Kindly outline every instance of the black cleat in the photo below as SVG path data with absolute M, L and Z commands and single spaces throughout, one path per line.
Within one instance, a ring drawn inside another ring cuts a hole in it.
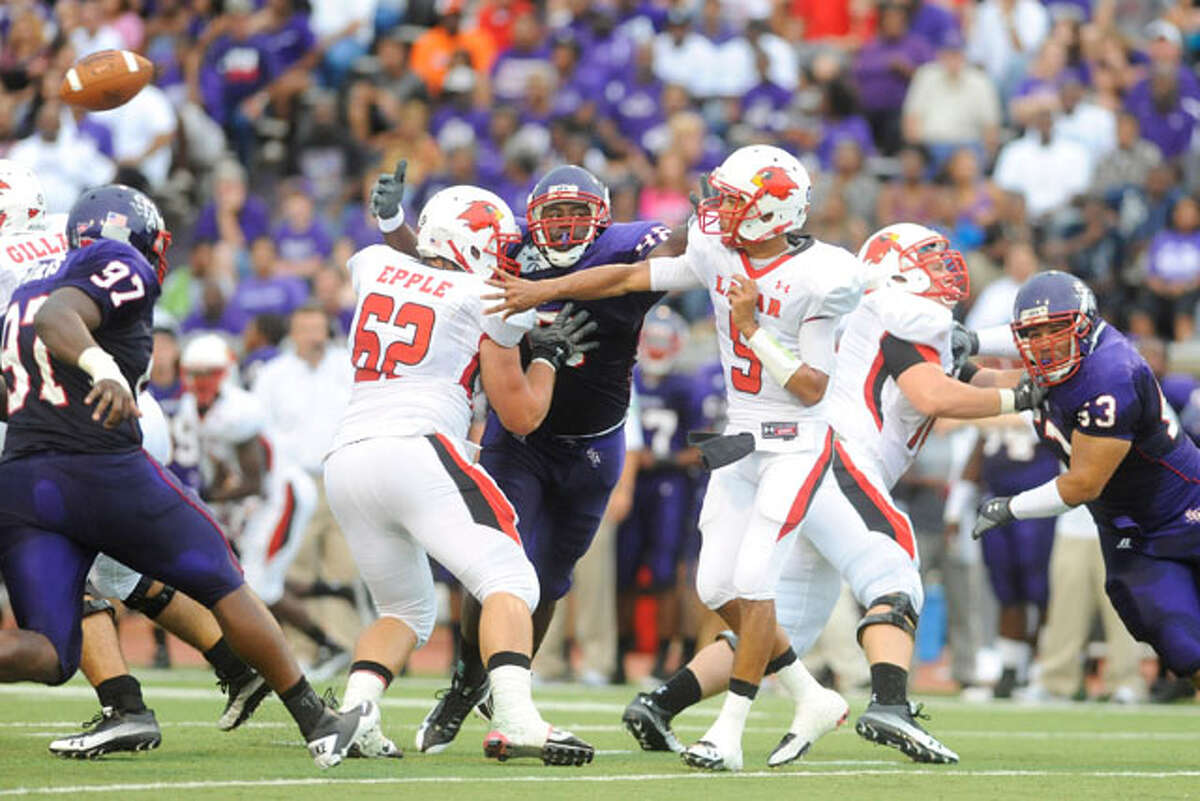
M 83 759 L 94 759 L 104 754 L 121 751 L 138 752 L 157 748 L 161 742 L 161 732 L 152 710 L 148 709 L 139 713 L 120 712 L 111 707 L 104 707 L 96 716 L 83 724 L 85 731 L 64 738 L 52 741 L 49 746 L 50 753 L 63 757 Z
M 370 701 L 365 701 L 352 709 L 336 712 L 328 709 L 315 729 L 307 735 L 307 745 L 309 752 L 317 766 L 324 769 L 338 765 L 347 755 L 352 746 L 360 741 L 371 728 L 378 725 L 380 715 L 378 706 Z
M 923 729 L 916 719 L 929 719 L 921 713 L 922 705 L 911 704 L 883 705 L 873 699 L 855 724 L 856 733 L 870 741 L 896 748 L 916 762 L 950 764 L 959 762 L 959 756 Z
M 230 731 L 238 727 L 252 716 L 261 703 L 271 691 L 264 678 L 252 669 L 235 679 L 218 681 L 218 685 L 223 693 L 227 695 L 227 701 L 222 715 L 216 724 L 221 731 Z
M 525 757 L 540 758 L 544 764 L 555 766 L 579 766 L 590 763 L 594 756 L 594 747 L 567 731 L 549 727 L 546 735 L 535 742 L 523 742 L 498 730 L 491 731 L 484 739 L 484 756 L 503 762 L 509 759 Z
M 466 685 L 461 672 L 456 670 L 450 687 L 439 690 L 435 696 L 439 701 L 426 716 L 419 727 L 415 739 L 417 749 L 424 753 L 440 753 L 455 739 L 466 717 L 474 707 L 483 705 L 489 694 L 489 684 L 485 676 L 479 685 L 473 686 Z
M 629 733 L 636 739 L 644 751 L 667 751 L 682 754 L 684 748 L 671 729 L 670 724 L 673 716 L 658 706 L 651 694 L 639 692 L 626 708 L 622 716 L 622 721 Z
M 1016 668 L 1006 667 L 993 687 L 993 698 L 999 700 L 1003 700 L 1012 699 L 1014 690 L 1018 687 Z

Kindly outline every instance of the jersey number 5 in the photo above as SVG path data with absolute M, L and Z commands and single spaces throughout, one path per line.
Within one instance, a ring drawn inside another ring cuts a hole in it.
M 9 306 L 3 322 L 3 350 L 0 356 L 0 368 L 7 384 L 7 410 L 10 417 L 24 406 L 31 387 L 31 378 L 20 358 L 19 343 L 20 327 L 33 324 L 35 316 L 47 299 L 48 294 L 30 299 L 22 315 L 18 302 Z M 35 335 L 33 341 L 33 354 L 40 380 L 39 399 L 55 406 L 65 406 L 68 402 L 65 390 L 55 379 L 48 349 L 43 341 Z
M 739 357 L 748 361 L 747 367 L 743 369 L 734 366 L 730 367 L 730 377 L 733 388 L 741 392 L 749 394 L 758 394 L 762 387 L 762 363 L 752 349 L 742 342 L 740 332 L 733 322 L 732 312 L 730 312 L 729 321 L 730 337 L 734 354 Z
M 394 378 L 397 364 L 414 365 L 422 361 L 429 350 L 435 318 L 435 309 L 409 301 L 395 308 L 396 300 L 388 295 L 373 293 L 365 297 L 360 311 L 353 344 L 353 363 L 356 368 L 355 381 L 378 381 L 381 377 Z M 392 342 L 383 349 L 381 335 Z

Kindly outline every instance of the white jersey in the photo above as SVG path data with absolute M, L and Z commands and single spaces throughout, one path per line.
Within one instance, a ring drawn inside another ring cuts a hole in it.
M 827 398 L 808 407 L 768 375 L 742 335 L 731 335 L 732 322 L 728 297 L 733 275 L 746 275 L 755 280 L 759 293 L 758 324 L 791 352 L 800 355 L 800 328 L 809 321 L 844 316 L 856 307 L 865 283 L 865 269 L 855 256 L 844 249 L 814 240 L 807 248 L 757 265 L 740 252 L 723 246 L 717 236 L 705 235 L 694 222 L 689 228 L 687 251 L 680 257 L 651 260 L 651 285 L 656 291 L 687 287 L 684 270 L 690 271 L 696 283 L 708 289 L 713 306 L 728 400 L 726 433 L 751 432 L 755 437 L 758 450 L 781 452 L 819 448 L 826 429 Z M 831 351 L 828 364 L 812 364 L 828 374 L 833 368 Z
M 35 267 L 52 268 L 58 266 L 69 250 L 65 234 L 66 215 L 55 215 L 47 219 L 44 228 L 0 237 L 0 310 L 6 308 L 13 293 L 29 271 Z
M 347 408 L 329 451 L 357 441 L 384 436 L 417 436 L 438 433 L 464 439 L 470 426 L 473 385 L 479 362 L 479 345 L 484 335 L 503 347 L 515 347 L 537 319 L 531 311 L 508 319 L 484 314 L 482 295 L 492 291 L 481 278 L 471 273 L 435 268 L 380 244 L 358 251 L 347 264 L 357 299 L 351 341 L 355 381 Z
M 950 336 L 953 320 L 951 310 L 936 301 L 892 288 L 884 288 L 866 294 L 859 306 L 847 319 L 847 325 L 840 341 L 834 378 L 829 393 L 829 420 L 836 433 L 849 447 L 877 470 L 889 490 L 909 467 L 936 420 L 921 414 L 901 392 L 895 380 L 895 340 L 901 340 L 911 346 L 903 349 L 923 360 L 937 364 L 948 375 L 952 369 Z

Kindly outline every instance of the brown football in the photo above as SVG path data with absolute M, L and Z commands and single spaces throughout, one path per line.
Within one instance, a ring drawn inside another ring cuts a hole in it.
M 67 71 L 60 86 L 60 97 L 67 103 L 95 111 L 111 109 L 124 104 L 139 92 L 154 76 L 153 64 L 142 56 L 127 50 L 105 50 L 94 53 L 79 60 Z

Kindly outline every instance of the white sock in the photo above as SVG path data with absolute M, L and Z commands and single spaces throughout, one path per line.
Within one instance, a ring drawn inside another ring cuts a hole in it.
M 354 708 L 365 701 L 379 702 L 386 688 L 382 677 L 373 671 L 363 670 L 358 670 L 351 673 L 348 679 L 341 709 L 346 710 Z
M 742 736 L 753 700 L 745 696 L 731 692 L 727 692 L 723 706 L 719 715 L 703 738 L 720 746 L 729 746 L 740 747 Z
M 541 719 L 532 701 L 531 684 L 531 671 L 527 668 L 514 665 L 502 665 L 489 671 L 489 679 L 494 708 L 493 720 L 500 725 L 509 724 L 522 725 L 540 723 Z
M 779 682 L 797 704 L 801 703 L 808 692 L 821 686 L 809 672 L 798 658 L 791 664 L 775 673 Z
M 1032 648 L 1028 642 L 999 637 L 996 641 L 998 650 L 1000 654 L 1003 667 L 1015 669 L 1019 679 L 1024 678 L 1032 653 Z

